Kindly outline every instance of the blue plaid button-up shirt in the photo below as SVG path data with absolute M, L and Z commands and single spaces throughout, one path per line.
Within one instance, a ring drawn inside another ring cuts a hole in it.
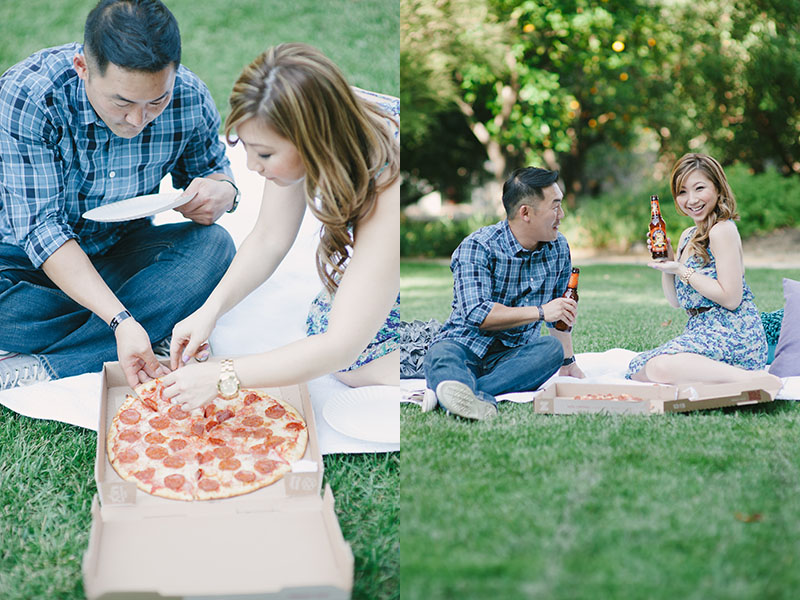
M 131 223 L 100 223 L 84 220 L 81 216 L 85 211 L 110 202 L 157 192 L 161 180 L 171 172 L 175 187 L 185 188 L 194 178 L 220 172 L 231 173 L 224 146 L 219 136 L 220 117 L 208 90 L 199 78 L 183 66 L 178 69 L 171 101 L 165 110 L 138 135 L 131 139 L 117 137 L 98 117 L 87 98 L 84 83 L 73 68 L 73 56 L 82 51 L 82 44 L 75 43 L 40 51 L 8 70 L 0 79 L 0 242 L 22 247 L 36 268 L 69 239 L 76 239 L 88 255 L 103 253 L 122 237 Z
M 540 334 L 540 321 L 501 331 L 481 331 L 479 327 L 496 303 L 511 307 L 542 305 L 565 293 L 571 269 L 570 250 L 565 237 L 559 232 L 556 241 L 543 243 L 534 251 L 527 250 L 521 246 L 509 228 L 508 220 L 484 227 L 468 236 L 453 253 L 451 267 L 454 278 L 454 297 L 451 315 L 434 340 L 451 339 L 464 344 L 482 358 L 496 339 L 509 348 L 523 345 Z

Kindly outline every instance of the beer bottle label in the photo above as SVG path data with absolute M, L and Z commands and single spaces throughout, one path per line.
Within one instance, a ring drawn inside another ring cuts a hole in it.
M 656 229 L 652 231 L 651 238 L 652 250 L 657 251 L 666 250 L 666 236 L 664 231 L 660 229 Z

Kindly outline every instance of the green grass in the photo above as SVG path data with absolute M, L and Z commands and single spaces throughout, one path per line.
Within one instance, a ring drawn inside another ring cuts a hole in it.
M 401 460 L 401 577 L 404 599 L 485 598 L 556 599 L 795 598 L 800 587 L 800 458 L 796 441 L 800 410 L 794 403 L 780 402 L 759 408 L 649 417 L 595 415 L 553 416 L 532 414 L 531 405 L 501 405 L 499 418 L 485 424 L 450 418 L 440 411 L 423 415 L 415 405 L 402 406 L 403 453 Z M 581 268 L 579 321 L 573 333 L 577 352 L 623 347 L 639 351 L 659 344 L 680 332 L 687 319 L 664 302 L 656 271 L 637 265 L 588 265 Z M 452 280 L 446 263 L 406 262 L 402 265 L 403 320 L 445 318 L 449 312 Z M 748 269 L 747 277 L 762 311 L 782 307 L 781 277 L 800 278 L 800 270 Z
M 182 40 L 182 62 L 208 85 L 223 119 L 228 111 L 227 101 L 234 82 L 243 68 L 268 47 L 281 42 L 296 41 L 310 43 L 323 51 L 341 68 L 352 85 L 397 96 L 399 92 L 399 0 L 296 0 L 292 2 L 273 0 L 209 0 L 199 3 L 194 0 L 165 0 L 178 21 Z M 0 73 L 41 48 L 83 40 L 83 28 L 86 16 L 97 0 L 25 0 L 25 2 L 0 1 Z
M 31 420 L 0 408 L 0 599 L 83 598 L 80 563 L 88 541 L 91 496 L 96 492 L 93 477 L 94 433 L 63 424 Z M 165 0 L 182 28 L 183 63 L 198 74 L 208 85 L 223 118 L 227 112 L 227 97 L 242 68 L 269 46 L 284 41 L 303 41 L 317 46 L 341 67 L 352 85 L 399 96 L 399 0 L 299 0 L 289 3 L 272 0 Z M 345 538 L 352 546 L 355 557 L 354 599 L 399 598 L 398 562 L 399 456 L 395 454 L 335 455 L 325 457 L 326 480 L 330 482 L 336 499 L 336 509 Z M 27 0 L 23 2 L 0 1 L 0 73 L 40 48 L 82 40 L 84 20 L 97 0 Z

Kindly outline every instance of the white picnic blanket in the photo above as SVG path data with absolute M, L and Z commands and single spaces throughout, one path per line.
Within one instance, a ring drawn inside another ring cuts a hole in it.
M 294 245 L 271 278 L 220 319 L 209 341 L 216 356 L 233 356 L 267 351 L 305 336 L 305 319 L 311 302 L 322 287 L 316 272 L 314 259 L 320 223 L 308 211 Z M 0 403 L 20 414 L 34 418 L 57 420 L 96 431 L 98 426 L 101 377 L 99 373 L 91 373 L 0 392 Z M 341 433 L 329 425 L 323 414 L 326 403 L 350 388 L 331 376 L 324 376 L 307 383 L 314 412 L 322 454 L 344 453 L 386 452 L 399 450 L 399 443 L 383 443 L 367 441 Z M 242 193 L 242 200 L 236 212 L 222 217 L 219 222 L 230 232 L 238 248 L 252 227 L 258 213 L 264 180 L 246 169 L 244 150 L 239 146 L 227 149 L 236 179 Z M 180 214 L 170 211 L 156 216 L 156 223 L 176 222 L 182 219 Z M 161 192 L 172 191 L 168 177 L 161 187 Z M 396 425 L 399 432 L 399 411 Z
M 630 360 L 637 354 L 632 351 L 619 348 L 615 348 L 603 352 L 575 354 L 578 364 L 587 378 L 580 381 L 610 384 L 641 384 L 624 378 Z M 403 379 L 401 383 L 401 402 L 413 402 L 421 390 L 425 390 L 426 384 L 425 379 Z M 800 400 L 800 376 L 782 378 L 784 386 L 775 398 L 779 400 Z M 518 403 L 533 402 L 536 392 L 526 392 L 505 394 L 497 396 L 497 400 Z M 551 382 L 570 381 L 577 381 L 573 378 L 554 375 L 540 387 L 543 388 Z

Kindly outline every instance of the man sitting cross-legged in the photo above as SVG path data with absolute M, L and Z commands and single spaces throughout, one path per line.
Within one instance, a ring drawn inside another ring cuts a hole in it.
M 558 172 L 530 167 L 515 170 L 503 186 L 503 202 L 508 219 L 480 229 L 467 237 L 453 253 L 451 264 L 454 280 L 453 312 L 432 343 L 425 358 L 424 369 L 428 387 L 435 392 L 438 403 L 452 414 L 478 420 L 495 417 L 497 410 L 495 395 L 536 389 L 557 371 L 562 375 L 585 377 L 574 359 L 571 334 L 554 329 L 552 324 L 561 320 L 572 326 L 577 316 L 577 302 L 563 297 L 571 270 L 570 250 L 565 237 L 557 229 L 564 215 L 562 204 L 563 193 L 557 184 Z M 540 322 L 547 322 L 551 336 L 541 336 Z

